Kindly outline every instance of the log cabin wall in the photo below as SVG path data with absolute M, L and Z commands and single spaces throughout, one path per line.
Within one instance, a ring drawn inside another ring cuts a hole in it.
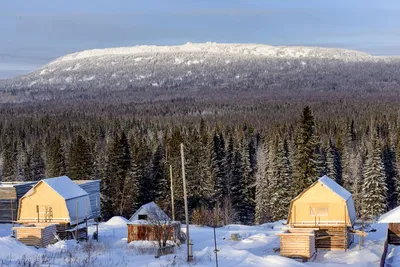
M 396 245 L 400 245 L 400 223 L 389 223 L 388 232 L 388 239 L 389 237 L 388 243 L 391 244 Z

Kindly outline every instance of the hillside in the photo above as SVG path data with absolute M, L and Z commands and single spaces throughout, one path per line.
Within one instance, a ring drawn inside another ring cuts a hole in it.
M 3 93 L 0 98 L 4 102 L 12 101 L 16 102 L 43 99 L 78 99 L 108 98 L 111 92 L 117 91 L 121 94 L 111 94 L 115 97 L 123 96 L 132 100 L 167 99 L 178 97 L 192 97 L 200 99 L 231 98 L 247 96 L 256 97 L 293 93 L 334 91 L 345 92 L 375 92 L 400 90 L 400 57 L 378 57 L 355 51 L 340 49 L 309 47 L 277 47 L 254 44 L 222 44 L 210 43 L 196 44 L 188 43 L 180 46 L 137 46 L 133 47 L 89 50 L 68 55 L 59 58 L 32 73 L 0 81 L 0 89 Z

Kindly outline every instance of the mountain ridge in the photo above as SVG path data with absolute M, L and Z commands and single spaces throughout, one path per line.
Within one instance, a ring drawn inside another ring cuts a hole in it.
M 256 97 L 267 94 L 279 94 L 284 91 L 299 94 L 303 92 L 320 91 L 363 92 L 400 90 L 400 57 L 375 56 L 362 52 L 337 48 L 328 48 L 297 46 L 273 46 L 254 44 L 187 43 L 179 46 L 140 46 L 87 50 L 63 56 L 28 74 L 0 81 L 0 93 L 6 96 L 5 99 L 18 102 L 37 100 L 72 98 L 94 98 L 123 91 L 127 95 L 134 100 L 141 99 L 146 95 L 145 99 L 167 98 L 172 95 L 177 96 L 202 98 L 206 96 L 239 93 L 251 93 Z

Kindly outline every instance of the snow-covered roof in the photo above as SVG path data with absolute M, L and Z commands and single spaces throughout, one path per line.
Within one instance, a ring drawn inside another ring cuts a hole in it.
M 400 206 L 380 216 L 378 223 L 400 223 Z
M 41 180 L 48 185 L 59 194 L 66 200 L 88 195 L 89 194 L 78 185 L 72 181 L 69 177 L 65 176 L 60 176 L 62 177 L 58 177 L 45 179 Z
M 328 177 L 328 176 L 325 175 L 317 181 L 321 183 L 338 195 L 343 199 L 346 201 L 352 196 L 351 193 L 338 184 L 333 180 Z
M 167 220 L 169 221 L 170 219 L 166 213 L 159 207 L 153 202 L 151 202 L 142 206 L 133 214 L 129 220 L 131 222 L 140 220 L 139 219 L 139 215 L 147 215 L 149 220 Z

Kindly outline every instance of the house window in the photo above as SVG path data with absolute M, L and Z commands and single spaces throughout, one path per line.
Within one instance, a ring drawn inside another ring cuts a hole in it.
M 326 207 L 310 207 L 310 215 L 314 217 L 328 216 L 328 208 Z
M 141 220 L 147 220 L 148 218 L 149 217 L 145 214 L 140 214 L 139 216 L 138 214 L 138 219 Z

